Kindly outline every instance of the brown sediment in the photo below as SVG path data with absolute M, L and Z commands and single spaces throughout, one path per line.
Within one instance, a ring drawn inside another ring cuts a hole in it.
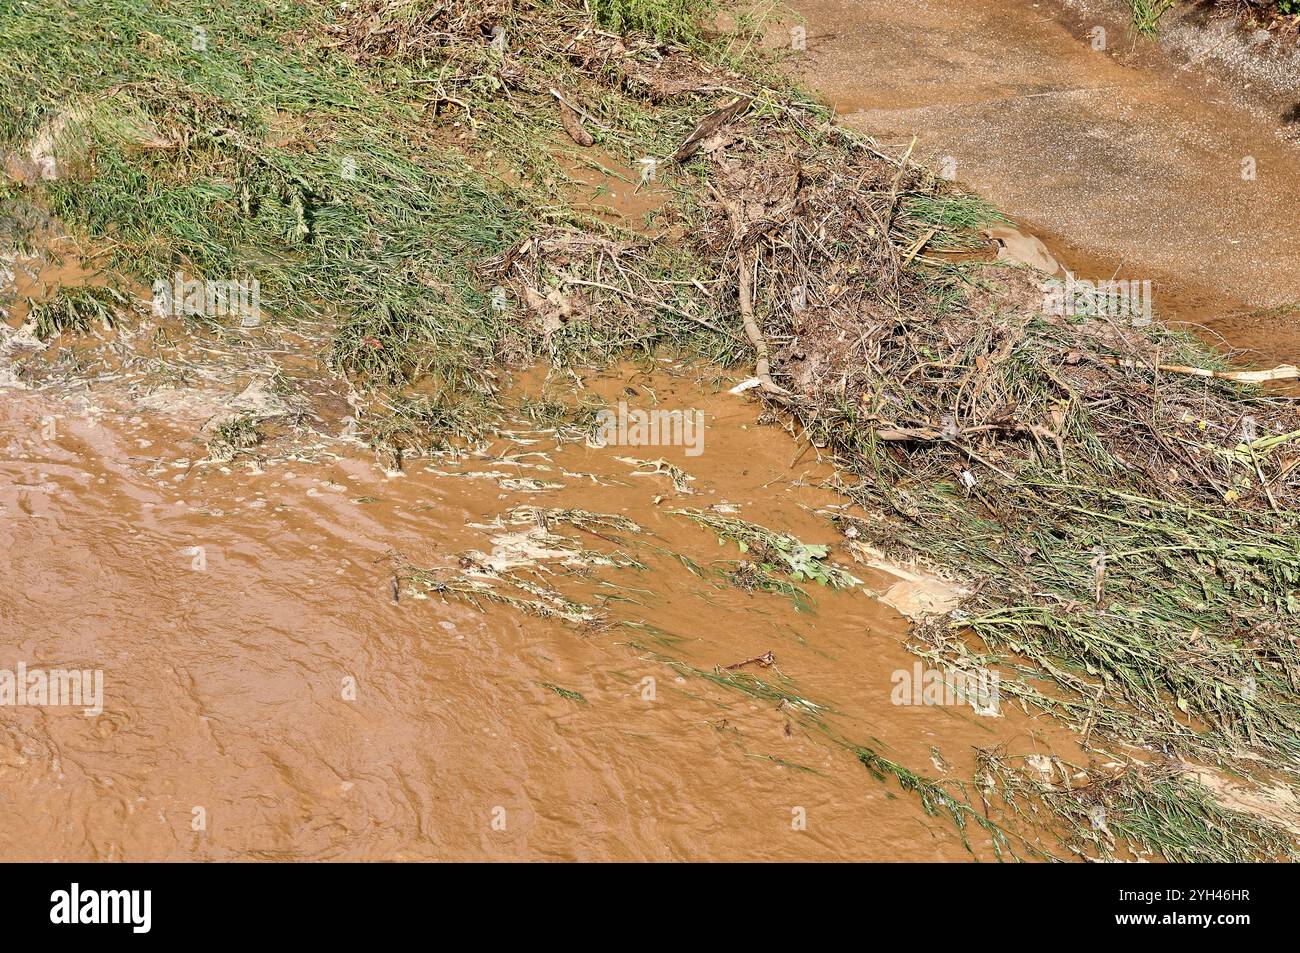
M 39 243 L 31 255 L 22 254 L 15 249 L 8 250 L 3 263 L 6 272 L 0 272 L 0 307 L 8 299 L 12 304 L 0 311 L 0 317 L 12 328 L 20 327 L 29 315 L 33 304 L 51 300 L 61 287 L 105 286 L 107 280 L 97 256 L 88 252 L 68 236 L 45 233 L 32 236 Z
M 1053 247 L 1051 236 L 1061 236 L 1061 262 L 1084 278 L 1103 279 L 1115 274 L 1153 280 L 1157 311 L 1169 322 L 1190 321 L 1207 328 L 1207 336 L 1256 353 L 1261 364 L 1299 363 L 1300 327 L 1294 312 L 1274 310 L 1300 302 L 1300 245 L 1294 226 L 1294 196 L 1300 193 L 1295 144 L 1285 140 L 1283 126 L 1237 105 L 1199 73 L 1180 68 L 1155 49 L 1133 58 L 1131 39 L 1112 29 L 1106 50 L 1093 50 L 1087 24 L 1055 4 L 972 2 L 958 4 L 929 0 L 904 6 L 881 1 L 800 0 L 793 5 L 806 24 L 808 52 L 794 61 L 806 82 L 823 93 L 845 123 L 901 148 L 915 133 L 921 155 L 953 158 L 958 181 L 979 193 Z M 1242 161 L 1255 162 L 1255 178 L 1243 178 Z
M 503 157 L 493 156 L 485 163 L 473 154 L 466 155 L 469 161 L 480 163 L 486 171 L 513 186 L 541 185 L 543 191 L 554 186 L 562 196 L 567 206 L 598 221 L 644 237 L 662 237 L 675 234 L 671 221 L 656 221 L 656 216 L 666 210 L 671 194 L 658 182 L 656 166 L 648 162 L 635 167 L 600 146 L 581 147 L 573 142 L 555 141 L 551 154 L 561 173 L 560 179 L 528 184 Z
M 558 153 L 557 160 L 572 183 L 566 191 L 574 207 L 586 211 L 607 222 L 644 234 L 654 234 L 663 230 L 652 227 L 649 217 L 664 208 L 669 196 L 667 191 L 657 184 L 651 172 L 634 169 L 602 149 L 569 150 Z

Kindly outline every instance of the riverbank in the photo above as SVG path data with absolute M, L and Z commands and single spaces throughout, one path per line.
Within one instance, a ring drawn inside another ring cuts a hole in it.
M 304 412 L 338 426 L 345 412 L 390 468 L 474 446 L 501 430 L 503 368 L 543 363 L 562 370 L 629 357 L 674 354 L 740 371 L 768 416 L 839 462 L 839 489 L 864 509 L 836 521 L 847 542 L 959 577 L 971 597 L 912 633 L 918 653 L 960 671 L 996 668 L 1022 710 L 1056 717 L 1105 758 L 1091 765 L 991 749 L 961 782 L 897 760 L 854 733 L 832 735 L 865 769 L 999 850 L 1024 856 L 1163 857 L 1173 860 L 1275 858 L 1294 849 L 1285 827 L 1217 799 L 1200 778 L 1207 764 L 1269 783 L 1295 759 L 1297 646 L 1290 634 L 1300 549 L 1295 517 L 1297 411 L 1289 399 L 1169 367 L 1228 373 L 1223 356 L 1136 313 L 1044 311 L 1044 275 L 995 257 L 979 233 L 1000 215 L 903 150 L 883 150 L 784 79 L 755 30 L 717 36 L 700 3 L 614 4 L 598 17 L 566 4 L 295 6 L 184 14 L 123 0 L 70 20 L 57 10 L 4 26 L 10 114 L 4 145 L 39 168 L 6 186 L 5 202 L 47 210 L 128 286 L 175 275 L 260 283 L 259 321 L 163 314 L 207 348 L 256 352 L 269 360 L 282 406 L 230 415 L 220 451 L 270 453 L 266 429 L 300 430 Z M 84 346 L 97 317 L 64 307 L 63 333 L 11 339 L 15 381 L 32 386 L 104 372 L 104 349 Z M 791 699 L 715 670 L 715 683 L 789 710 Z M 466 595 L 460 582 L 399 573 L 399 582 L 453 598 Z M 564 404 L 547 418 L 555 427 L 589 428 L 591 408 Z M 722 540 L 782 546 L 742 523 L 720 523 Z M 1053 819 L 1041 829 L 1017 830 L 1026 797 Z M 109 64 L 103 76 L 73 70 L 74 45 Z M 154 333 L 147 300 L 117 327 Z M 766 568 L 756 580 L 779 591 L 790 581 Z M 578 623 L 584 611 L 550 600 Z

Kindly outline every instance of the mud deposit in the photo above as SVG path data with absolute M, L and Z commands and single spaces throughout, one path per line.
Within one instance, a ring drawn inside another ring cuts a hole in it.
M 820 91 L 845 123 L 903 149 L 915 134 L 917 152 L 947 165 L 955 178 L 1022 222 L 1052 248 L 1060 262 L 1080 277 L 1151 279 L 1158 311 L 1167 321 L 1195 323 L 1213 343 L 1247 350 L 1246 362 L 1298 363 L 1300 340 L 1294 308 L 1300 300 L 1300 252 L 1295 229 L 1295 197 L 1300 191 L 1293 127 L 1237 102 L 1230 83 L 1190 62 L 1176 62 L 1107 11 L 1077 9 L 1079 4 L 931 0 L 903 5 L 880 1 L 801 0 L 793 5 L 806 33 L 806 51 L 791 54 L 805 82 Z

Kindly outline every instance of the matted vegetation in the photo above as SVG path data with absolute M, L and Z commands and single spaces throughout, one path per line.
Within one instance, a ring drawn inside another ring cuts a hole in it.
M 111 328 L 116 317 L 127 303 L 127 299 L 120 293 L 110 288 L 90 286 L 65 289 L 50 300 L 32 304 L 30 315 L 36 336 L 42 341 L 65 332 L 81 333 L 89 331 L 96 327 Z
M 1291 42 L 1300 37 L 1300 0 L 1210 0 L 1201 7 L 1210 7 L 1220 15 L 1234 18 L 1243 26 L 1256 29 L 1263 28 Z M 1143 35 L 1150 38 L 1158 35 L 1160 20 L 1165 14 L 1187 0 L 1129 0 L 1132 10 L 1133 25 Z

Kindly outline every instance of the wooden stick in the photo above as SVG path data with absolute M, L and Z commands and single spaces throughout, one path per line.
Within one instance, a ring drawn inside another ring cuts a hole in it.
M 770 364 L 767 344 L 755 319 L 753 307 L 753 268 L 757 263 L 751 264 L 749 252 L 742 246 L 739 252 L 740 266 L 738 280 L 739 305 L 745 332 L 756 352 L 755 376 L 759 381 L 764 392 L 771 394 L 788 395 L 788 391 L 773 382 L 770 375 Z
M 697 152 L 705 139 L 748 108 L 752 101 L 752 97 L 745 95 L 737 95 L 699 122 L 695 128 L 671 156 L 672 161 L 683 162 Z
M 1247 371 L 1221 371 L 1177 365 L 1157 364 L 1156 369 L 1160 371 L 1227 380 L 1239 383 L 1252 384 L 1274 381 L 1300 379 L 1300 369 L 1293 365 L 1285 364 L 1267 370 Z M 1112 366 L 1133 368 L 1138 367 L 1148 367 L 1130 359 L 1122 360 L 1117 358 L 1102 356 L 1099 360 Z

